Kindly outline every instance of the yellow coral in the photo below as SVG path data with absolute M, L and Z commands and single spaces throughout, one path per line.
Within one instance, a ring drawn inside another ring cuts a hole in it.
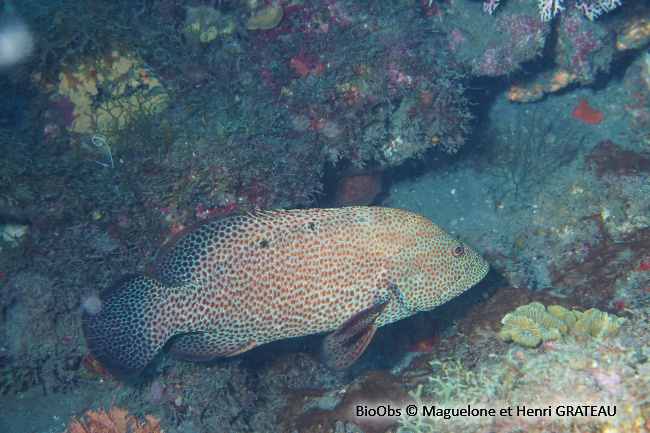
M 217 38 L 221 32 L 220 25 L 220 20 L 222 16 L 221 12 L 210 6 L 201 5 L 196 7 L 188 6 L 186 10 L 187 12 L 185 23 L 185 30 L 186 34 L 197 37 L 200 42 L 210 42 Z
M 540 332 L 539 328 L 534 324 L 527 328 L 512 328 L 510 332 L 512 339 L 515 343 L 529 347 L 534 347 L 538 345 L 541 341 Z
M 154 114 L 166 108 L 167 94 L 163 91 L 160 83 L 133 53 L 121 53 L 115 50 L 111 55 L 98 61 L 82 61 L 74 65 L 61 65 L 58 85 L 54 89 L 59 97 L 65 97 L 74 103 L 72 131 L 94 134 L 107 134 L 112 133 L 128 125 L 135 117 Z M 53 86 L 44 82 L 40 75 L 34 75 L 33 79 L 49 91 Z
M 548 307 L 547 312 L 557 317 L 565 323 L 568 327 L 567 332 L 572 333 L 573 331 L 573 327 L 576 322 L 580 317 L 583 313 L 576 311 L 570 311 L 562 306 L 556 305 L 552 305 Z
M 602 338 L 606 335 L 617 332 L 621 325 L 625 323 L 627 319 L 615 316 L 594 308 L 583 312 L 575 310 L 571 311 L 561 306 L 553 305 L 546 308 L 542 303 L 534 302 L 528 305 L 518 307 L 514 312 L 506 314 L 502 320 L 503 326 L 499 337 L 506 342 L 513 341 L 518 344 L 528 347 L 535 347 L 542 341 L 548 341 L 557 340 L 566 335 L 587 335 L 597 338 Z
M 650 20 L 643 17 L 636 18 L 634 17 L 624 25 L 622 30 L 618 33 L 616 44 L 616 51 L 622 51 L 632 49 L 638 49 L 647 44 L 650 39 Z
M 269 30 L 278 26 L 284 17 L 284 10 L 282 6 L 278 4 L 273 4 L 256 10 L 246 22 L 246 30 L 255 30 L 259 29 L 264 30 Z
M 501 329 L 500 338 L 504 341 L 514 341 L 515 343 L 529 347 L 534 347 L 538 345 L 542 339 L 542 335 L 545 335 L 547 330 L 539 325 L 533 320 L 523 315 L 519 315 L 512 313 L 503 318 L 504 327 Z
M 548 313 L 544 305 L 538 302 L 534 302 L 528 305 L 519 307 L 515 312 L 527 317 L 539 324 L 548 329 L 555 328 L 562 334 L 567 331 L 567 324 L 558 317 Z
M 627 319 L 618 317 L 607 313 L 597 309 L 591 309 L 584 312 L 581 318 L 576 323 L 574 327 L 574 333 L 586 333 L 592 337 L 598 338 L 602 338 L 603 336 L 617 332 L 621 325 L 628 321 Z

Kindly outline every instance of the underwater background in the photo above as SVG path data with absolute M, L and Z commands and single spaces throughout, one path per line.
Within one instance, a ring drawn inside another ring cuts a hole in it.
M 650 432 L 650 4 L 642 0 L 414 0 L 5 0 L 0 32 L 0 432 L 444 432 Z M 166 240 L 202 218 L 271 209 L 374 205 L 408 210 L 428 217 L 476 250 L 492 267 L 485 280 L 448 303 L 379 329 L 364 354 L 352 367 L 339 373 L 326 368 L 320 357 L 321 334 L 266 344 L 234 357 L 196 364 L 160 356 L 141 375 L 125 380 L 112 377 L 89 352 L 81 327 L 82 312 L 97 308 L 97 296 L 125 273 L 152 274 L 157 252 Z M 404 409 L 411 404 L 442 408 L 495 408 L 497 415 L 447 414 L 435 411 L 408 416 Z M 390 406 L 401 414 L 379 414 Z

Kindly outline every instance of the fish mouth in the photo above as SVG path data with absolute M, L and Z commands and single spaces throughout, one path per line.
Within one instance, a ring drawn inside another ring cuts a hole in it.
M 489 263 L 486 260 L 479 256 L 474 260 L 476 261 L 474 261 L 478 268 L 476 273 L 478 280 L 477 278 L 476 284 L 480 281 L 486 276 L 489 271 L 490 267 Z
M 470 263 L 466 267 L 462 276 L 455 282 L 456 289 L 459 293 L 467 290 L 482 280 L 487 274 L 490 268 L 489 263 L 476 253 L 475 252 L 475 257 L 473 257 Z

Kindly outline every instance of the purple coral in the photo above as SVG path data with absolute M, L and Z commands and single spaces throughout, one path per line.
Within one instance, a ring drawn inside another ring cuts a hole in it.
M 482 75 L 495 76 L 509 73 L 517 69 L 522 62 L 533 58 L 542 51 L 548 27 L 537 18 L 533 16 L 519 15 L 504 15 L 497 21 L 498 27 L 504 31 L 505 37 L 501 43 L 493 44 L 485 50 L 480 66 Z
M 576 10 L 572 10 L 561 16 L 558 28 L 558 40 L 562 41 L 557 54 L 557 62 L 562 68 L 575 74 L 579 82 L 586 83 L 592 82 L 598 72 L 607 70 L 614 52 L 613 42 L 608 37 L 606 29 L 593 25 L 581 18 Z

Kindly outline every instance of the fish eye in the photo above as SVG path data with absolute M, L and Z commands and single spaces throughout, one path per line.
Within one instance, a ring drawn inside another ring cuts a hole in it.
M 464 249 L 462 245 L 457 245 L 452 248 L 452 255 L 455 257 L 459 257 L 463 255 L 464 253 Z

